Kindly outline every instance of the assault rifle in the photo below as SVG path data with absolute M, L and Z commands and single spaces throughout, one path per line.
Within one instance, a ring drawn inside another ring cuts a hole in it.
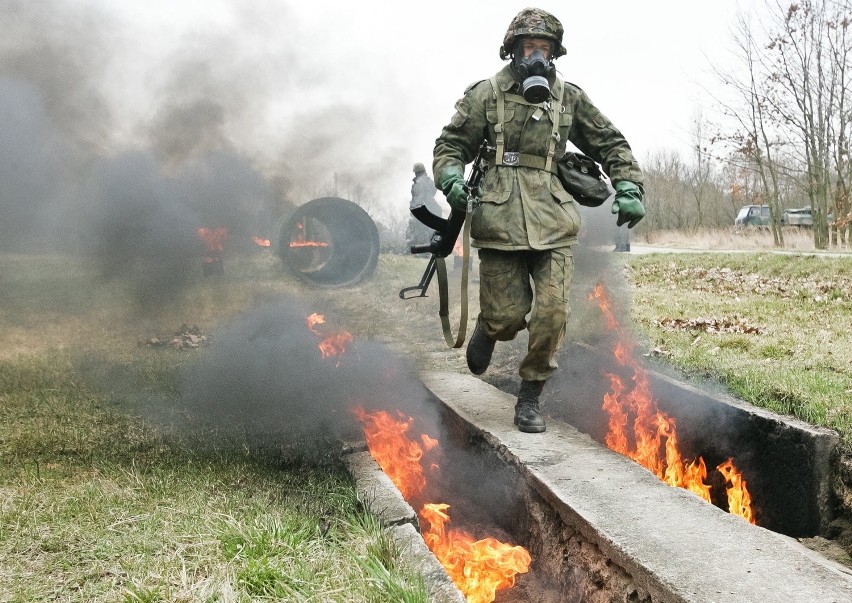
M 451 254 L 465 221 L 466 216 L 478 205 L 477 190 L 487 169 L 486 155 L 496 149 L 487 144 L 487 140 L 483 140 L 463 187 L 468 196 L 467 210 L 452 209 L 449 218 L 443 218 L 432 213 L 423 205 L 411 210 L 412 215 L 429 228 L 435 231 L 428 244 L 411 246 L 410 250 L 411 254 L 431 253 L 430 259 L 418 285 L 404 288 L 399 293 L 400 299 L 410 299 L 416 297 L 424 297 L 437 268 L 437 260 L 442 259 Z M 408 292 L 419 292 L 410 296 Z

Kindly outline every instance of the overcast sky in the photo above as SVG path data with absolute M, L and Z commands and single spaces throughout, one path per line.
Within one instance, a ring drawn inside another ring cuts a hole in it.
M 725 70 L 738 9 L 749 8 L 756 2 L 717 0 L 712 2 L 599 0 L 593 2 L 432 0 L 421 4 L 393 1 L 173 0 L 7 0 L 0 9 L 0 77 L 5 87 L 26 83 L 43 99 L 49 125 L 78 149 L 103 156 L 133 148 L 153 149 L 160 160 L 172 166 L 217 148 L 228 148 L 277 182 L 296 204 L 307 201 L 339 173 L 342 182 L 361 184 L 374 201 L 374 210 L 406 213 L 413 161 L 430 164 L 433 142 L 453 113 L 453 105 L 470 83 L 489 77 L 503 66 L 497 53 L 510 20 L 521 9 L 532 4 L 550 11 L 564 23 L 567 54 L 556 62 L 562 77 L 579 85 L 625 134 L 640 160 L 659 149 L 674 149 L 689 157 L 690 127 L 698 112 L 713 107 L 701 88 L 715 86 L 710 64 Z M 18 91 L 8 98 L 32 98 Z
M 300 101 L 327 103 L 373 103 L 385 116 L 376 124 L 384 136 L 420 155 L 430 152 L 433 140 L 452 112 L 452 104 L 469 82 L 488 77 L 503 64 L 496 55 L 509 21 L 528 1 L 493 0 L 487 3 L 452 0 L 433 0 L 419 8 L 414 3 L 373 0 L 354 2 L 240 2 L 235 0 L 171 1 L 149 0 L 145 2 L 103 3 L 125 16 L 127 32 L 133 41 L 124 60 L 147 59 L 153 64 L 175 52 L 203 51 L 205 44 L 212 57 L 224 50 L 244 74 L 261 73 L 279 82 L 269 82 L 268 98 L 262 99 L 269 109 L 297 110 Z M 724 63 L 739 3 L 747 8 L 753 3 L 724 0 L 711 2 L 600 0 L 593 2 L 540 2 L 534 5 L 553 12 L 564 24 L 567 55 L 556 62 L 563 77 L 580 85 L 628 135 L 640 154 L 660 146 L 687 147 L 689 125 L 701 100 L 699 84 L 713 85 L 709 62 Z M 153 73 L 143 72 L 136 83 L 148 88 Z M 289 87 L 294 79 L 305 88 Z M 286 73 L 290 70 L 298 71 L 296 79 Z
M 503 0 L 484 2 L 436 0 L 421 4 L 374 0 L 354 2 L 238 2 L 230 0 L 182 2 L 179 14 L 170 1 L 132 3 L 124 8 L 130 30 L 145 34 L 150 60 L 165 52 L 179 52 L 193 37 L 200 50 L 206 43 L 213 54 L 227 48 L 234 72 L 268 78 L 258 104 L 266 114 L 255 121 L 261 131 L 251 133 L 266 149 L 280 147 L 280 140 L 295 126 L 309 131 L 314 124 L 307 122 L 293 126 L 291 115 L 310 115 L 309 106 L 346 105 L 363 114 L 365 128 L 355 150 L 358 155 L 383 157 L 391 146 L 394 157 L 429 162 L 435 137 L 452 114 L 452 105 L 470 82 L 488 77 L 503 65 L 497 54 L 504 33 L 514 14 L 531 3 Z M 655 150 L 668 147 L 688 154 L 690 125 L 698 112 L 708 110 L 701 86 L 714 86 L 709 64 L 723 65 L 729 60 L 730 30 L 737 18 L 738 0 L 716 0 L 712 2 L 599 0 L 592 2 L 540 2 L 534 5 L 554 13 L 564 24 L 567 54 L 556 63 L 563 77 L 585 89 L 602 110 L 622 129 L 640 158 Z M 152 73 L 144 72 L 138 83 L 143 84 Z M 340 146 L 351 152 L 349 143 Z

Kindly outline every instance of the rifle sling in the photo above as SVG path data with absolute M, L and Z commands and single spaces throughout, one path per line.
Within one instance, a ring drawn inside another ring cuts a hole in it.
M 440 299 L 439 312 L 444 337 L 447 344 L 450 348 L 460 348 L 464 344 L 468 319 L 468 282 L 470 259 L 470 239 L 469 235 L 472 212 L 468 212 L 465 217 L 462 234 L 462 244 L 463 260 L 460 297 L 460 314 L 459 331 L 457 337 L 453 338 L 449 317 L 449 309 L 447 271 L 444 258 L 437 258 L 436 264 Z

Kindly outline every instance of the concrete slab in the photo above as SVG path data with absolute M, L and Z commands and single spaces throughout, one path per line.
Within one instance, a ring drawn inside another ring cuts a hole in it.
M 381 469 L 372 457 L 368 451 L 350 453 L 344 456 L 344 462 L 348 470 L 355 480 L 358 496 L 370 513 L 381 521 L 383 525 L 388 526 L 410 523 L 419 529 L 419 523 L 414 509 L 406 502 L 391 480 Z
M 391 480 L 381 469 L 366 449 L 366 443 L 349 443 L 345 446 L 343 460 L 356 483 L 356 488 L 359 498 L 363 502 L 369 513 L 379 519 L 400 551 L 404 566 L 411 571 L 417 572 L 423 577 L 430 603 L 464 603 L 464 597 L 435 556 L 428 548 L 419 531 L 419 523 L 414 509 L 407 503 Z
M 514 397 L 474 377 L 460 374 L 431 372 L 421 375 L 424 384 L 460 419 L 489 442 L 507 462 L 516 465 L 527 484 L 558 512 L 560 519 L 593 543 L 614 563 L 622 568 L 656 601 L 739 603 L 750 601 L 771 602 L 844 603 L 852 602 L 852 572 L 821 557 L 791 538 L 752 525 L 705 502 L 685 490 L 669 487 L 636 463 L 608 449 L 567 424 L 551 420 L 544 434 L 522 434 L 512 424 Z
M 423 576 L 429 598 L 430 603 L 465 603 L 465 597 L 452 581 L 444 568 L 428 548 L 420 533 L 410 524 L 391 527 L 390 530 L 393 540 L 402 554 L 403 562 L 406 568 L 419 573 Z

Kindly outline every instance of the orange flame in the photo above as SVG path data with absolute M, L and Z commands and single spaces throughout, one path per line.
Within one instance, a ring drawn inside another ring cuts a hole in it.
M 252 239 L 255 244 L 261 247 L 270 247 L 271 243 L 269 239 L 264 239 L 253 234 Z
M 315 327 L 317 324 L 321 324 L 325 323 L 325 319 L 323 315 L 317 313 L 313 313 L 307 317 L 306 320 L 309 330 L 318 335 L 320 334 Z
M 321 314 L 313 313 L 306 317 L 306 323 L 310 331 L 323 338 L 317 345 L 323 359 L 331 357 L 339 357 L 345 353 L 349 344 L 353 341 L 353 337 L 349 332 L 345 330 L 327 335 L 322 334 L 315 326 L 325 323 L 325 317 Z
M 613 353 L 618 363 L 632 370 L 633 388 L 627 392 L 623 381 L 616 375 L 608 373 L 611 389 L 604 397 L 603 408 L 609 415 L 608 432 L 604 441 L 609 448 L 632 459 L 651 471 L 660 479 L 670 485 L 690 490 L 706 501 L 711 502 L 710 487 L 706 482 L 707 468 L 702 457 L 692 461 L 684 460 L 679 450 L 675 419 L 660 411 L 652 396 L 647 373 L 631 356 L 626 336 L 612 310 L 611 302 L 602 285 L 598 284 L 589 298 L 597 301 L 604 315 L 608 329 L 619 332 L 619 340 L 614 345 Z M 733 486 L 728 490 L 729 512 L 744 517 L 753 523 L 750 497 L 740 476 L 729 458 L 730 468 L 726 471 L 721 464 L 718 468 Z M 735 488 L 740 493 L 731 495 Z
M 348 346 L 353 340 L 353 336 L 347 331 L 342 332 L 330 335 L 317 344 L 323 359 L 335 356 L 340 356 L 345 352 Z
M 445 525 L 451 520 L 446 511 L 450 506 L 445 504 L 425 504 L 420 514 L 421 518 L 430 524 L 430 529 L 422 535 L 424 540 L 462 592 L 469 603 L 488 603 L 494 601 L 497 590 L 512 587 L 515 583 L 515 575 L 527 572 L 531 562 L 531 557 L 528 551 L 522 547 L 509 545 L 490 537 L 478 540 L 463 530 L 458 529 L 446 530 Z
M 328 243 L 319 241 L 300 241 L 296 240 L 294 241 L 290 241 L 289 245 L 291 248 L 312 247 L 328 247 Z
M 453 253 L 457 256 L 464 257 L 463 239 L 460 236 L 456 241 L 453 248 Z
M 222 252 L 225 239 L 227 235 L 227 228 L 219 228 L 211 229 L 203 227 L 199 227 L 197 231 L 199 236 L 203 241 L 209 252 Z
M 409 499 L 421 495 L 426 484 L 423 466 L 420 462 L 425 448 L 406 435 L 413 425 L 414 419 L 410 417 L 406 420 L 401 413 L 397 413 L 399 420 L 384 411 L 369 413 L 358 407 L 353 411 L 363 426 L 366 440 L 371 455 L 396 486 L 404 498 Z
M 298 232 L 296 238 L 291 240 L 289 243 L 289 247 L 293 248 L 306 247 L 328 247 L 328 242 L 305 240 L 304 235 L 304 225 L 301 223 L 297 223 Z
M 528 572 L 531 557 L 524 547 L 505 544 L 493 538 L 477 540 L 461 529 L 445 530 L 450 519 L 446 511 L 450 507 L 442 503 L 426 503 L 418 514 L 431 527 L 423 536 L 424 540 L 470 603 L 489 603 L 495 600 L 496 591 L 514 586 L 516 574 Z M 413 424 L 413 418 L 406 419 L 399 411 L 397 420 L 385 411 L 369 413 L 360 408 L 355 408 L 354 412 L 362 424 L 370 453 L 406 499 L 420 496 L 425 489 L 426 479 L 423 464 L 424 453 L 438 446 L 438 441 L 424 434 L 420 436 L 423 446 L 407 435 Z
M 721 472 L 725 477 L 726 483 L 731 485 L 726 490 L 730 512 L 746 519 L 751 523 L 756 525 L 756 523 L 751 506 L 751 498 L 740 472 L 737 471 L 733 464 L 733 459 L 729 458 L 727 461 L 717 466 L 717 470 Z

